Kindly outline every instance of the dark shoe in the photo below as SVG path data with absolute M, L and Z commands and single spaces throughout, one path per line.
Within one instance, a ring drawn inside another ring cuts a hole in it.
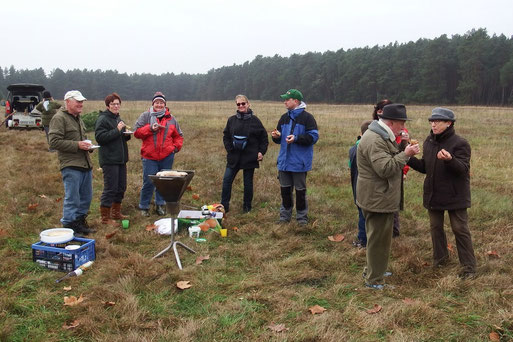
M 462 272 L 458 275 L 460 279 L 464 280 L 468 279 L 469 280 L 475 279 L 476 277 L 476 273 L 474 272 L 469 271 L 466 271 Z
M 79 227 L 82 233 L 87 234 L 85 235 L 92 233 L 96 233 L 96 230 L 90 228 L 86 219 L 87 217 L 87 215 L 86 215 L 79 217 L 77 220 Z
M 298 225 L 302 226 L 306 226 L 308 223 L 308 221 L 306 220 L 297 220 Z
M 139 209 L 140 213 L 141 216 L 144 217 L 150 217 L 150 214 L 148 209 Z
M 393 238 L 399 237 L 400 235 L 400 233 L 399 232 L 395 232 L 394 230 L 393 234 Z
M 251 207 L 243 207 L 243 213 L 249 213 L 251 211 Z
M 166 215 L 166 209 L 165 205 L 157 205 L 155 210 L 156 210 L 157 215 L 162 216 Z
M 366 248 L 366 243 L 363 243 L 361 240 L 357 239 L 353 241 L 352 244 L 355 247 L 362 249 L 362 248 Z

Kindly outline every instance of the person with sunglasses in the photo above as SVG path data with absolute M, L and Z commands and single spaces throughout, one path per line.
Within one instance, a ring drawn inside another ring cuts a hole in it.
M 237 108 L 236 113 L 228 118 L 226 126 L 223 131 L 223 141 L 227 154 L 227 163 L 223 179 L 221 201 L 226 213 L 229 212 L 232 186 L 233 181 L 239 170 L 243 169 L 243 176 L 244 190 L 242 210 L 245 214 L 252 210 L 254 169 L 259 167 L 259 162 L 262 161 L 268 147 L 268 135 L 262 123 L 254 114 L 250 106 L 248 98 L 244 95 L 236 95 L 235 100 Z

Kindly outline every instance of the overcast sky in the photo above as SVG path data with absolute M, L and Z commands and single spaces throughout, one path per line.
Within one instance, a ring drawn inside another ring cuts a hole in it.
M 24 69 L 44 68 L 47 73 L 56 68 L 71 69 L 116 70 L 129 73 L 204 73 L 211 69 L 251 61 L 257 55 L 272 56 L 276 54 L 286 57 L 296 53 L 335 51 L 341 49 L 415 41 L 420 38 L 436 38 L 443 34 L 452 35 L 465 33 L 473 28 L 486 28 L 489 35 L 503 34 L 510 38 L 513 34 L 513 0 L 388 0 L 333 1 L 329 0 L 255 0 L 251 1 L 217 0 L 126 0 L 120 1 L 102 0 L 52 0 L 46 1 L 8 0 L 2 6 L 2 46 L 0 54 L 0 66 Z

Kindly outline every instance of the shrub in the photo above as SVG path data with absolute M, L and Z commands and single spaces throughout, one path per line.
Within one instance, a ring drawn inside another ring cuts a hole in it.
M 81 117 L 85 125 L 85 128 L 86 132 L 90 132 L 95 130 L 95 124 L 100 112 L 101 111 L 95 111 L 81 115 Z

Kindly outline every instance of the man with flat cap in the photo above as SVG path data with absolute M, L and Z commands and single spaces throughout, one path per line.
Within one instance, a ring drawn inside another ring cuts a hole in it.
M 57 151 L 65 193 L 63 204 L 63 216 L 60 220 L 63 226 L 74 230 L 77 235 L 93 233 L 94 230 L 89 229 L 86 219 L 92 198 L 92 163 L 89 154 L 92 141 L 86 139 L 85 126 L 80 116 L 83 108 L 83 102 L 87 99 L 77 90 L 67 91 L 64 97 L 66 109 L 60 109 L 53 117 L 50 122 L 49 136 L 50 148 Z
M 402 171 L 410 157 L 420 152 L 419 145 L 407 145 L 404 151 L 400 150 L 395 138 L 403 132 L 407 120 L 406 109 L 403 104 L 390 104 L 385 106 L 378 120 L 374 120 L 363 135 L 357 149 L 357 162 L 358 172 L 356 202 L 363 212 L 366 222 L 367 246 L 366 253 L 367 265 L 364 271 L 365 285 L 374 289 L 384 289 L 384 276 L 389 275 L 387 271 L 393 228 L 394 213 L 402 209 L 403 202 Z
M 467 208 L 471 208 L 470 170 L 471 148 L 467 140 L 456 134 L 454 125 L 456 120 L 453 110 L 437 107 L 432 110 L 432 114 L 428 119 L 430 123 L 431 130 L 423 145 L 423 155 L 421 159 L 413 157 L 408 161 L 408 165 L 420 172 L 426 174 L 424 185 L 423 203 L 429 214 L 433 251 L 433 267 L 441 267 L 449 261 L 449 253 L 447 249 L 447 240 L 444 228 L 444 212 L 448 212 L 451 227 L 455 237 L 458 255 L 462 268 L 460 278 L 474 278 L 476 270 L 476 263 L 468 221 Z
M 293 206 L 294 206 L 293 195 L 293 190 L 295 187 L 296 197 L 296 221 L 301 225 L 306 225 L 308 222 L 308 204 L 306 194 L 306 180 L 307 172 L 312 169 L 313 149 L 313 145 L 317 142 L 319 137 L 317 125 L 313 115 L 307 112 L 302 93 L 296 89 L 290 89 L 284 94 L 280 96 L 284 101 L 287 112 L 281 116 L 276 128 L 271 133 L 272 139 L 276 144 L 280 144 L 280 150 L 277 162 L 281 192 L 282 204 L 281 202 L 279 223 L 287 223 L 291 221 Z

